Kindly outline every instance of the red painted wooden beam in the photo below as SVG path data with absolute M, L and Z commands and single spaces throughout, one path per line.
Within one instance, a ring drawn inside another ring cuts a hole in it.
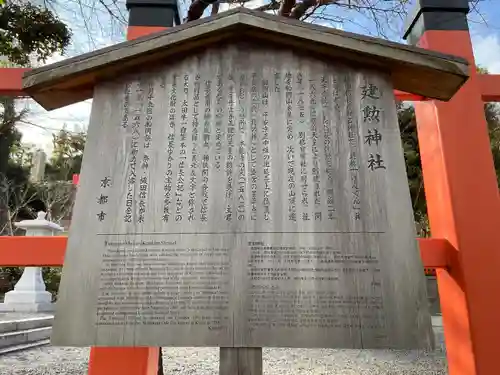
M 29 96 L 22 91 L 22 75 L 31 69 L 25 68 L 0 68 L 0 95 L 13 96 Z M 486 102 L 500 102 L 500 75 L 483 75 L 479 75 L 479 76 L 483 100 Z M 394 94 L 397 100 L 404 101 L 423 101 L 426 99 L 421 96 L 404 92 L 395 89 Z
M 418 238 L 419 247 L 424 268 L 428 268 L 432 269 L 439 268 L 447 268 L 449 264 L 450 255 L 454 250 L 450 243 L 445 239 Z
M 0 236 L 0 266 L 62 266 L 64 261 L 64 256 L 67 243 L 67 237 L 63 236 L 44 237 L 30 236 Z
M 483 102 L 500 102 L 500 74 L 479 74 L 477 78 L 478 78 L 480 89 L 482 96 Z
M 500 74 L 478 74 L 480 89 L 483 102 L 500 102 Z M 425 101 L 426 99 L 422 96 L 406 93 L 395 89 L 394 93 L 396 98 L 401 101 Z
M 24 94 L 22 90 L 22 77 L 25 72 L 31 70 L 24 68 L 0 68 L 0 95 L 15 96 L 29 96 Z M 406 93 L 395 89 L 394 93 L 397 99 L 401 101 L 419 101 L 426 100 L 422 96 Z
M 67 243 L 67 237 L 63 236 L 44 237 L 28 236 L 4 236 L 0 238 L 0 266 L 62 266 Z M 453 249 L 447 240 L 437 239 L 425 239 L 419 238 L 419 243 L 422 260 L 425 268 L 446 268 L 449 261 L 449 255 Z
M 397 100 L 402 101 L 423 101 L 426 99 L 422 96 L 408 93 L 398 90 L 394 90 L 394 94 Z
M 22 78 L 23 74 L 32 69 L 24 68 L 0 68 L 0 95 L 7 96 L 13 96 L 17 97 L 22 96 L 28 96 L 23 93 L 22 88 Z

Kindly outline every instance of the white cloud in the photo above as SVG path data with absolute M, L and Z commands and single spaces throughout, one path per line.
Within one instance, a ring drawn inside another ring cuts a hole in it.
M 500 40 L 497 34 L 491 34 L 487 36 L 473 36 L 472 40 L 476 64 L 487 69 L 491 74 L 500 74 Z
M 27 100 L 20 103 L 20 106 L 28 108 L 29 112 L 25 122 L 19 124 L 18 128 L 23 134 L 22 142 L 34 144 L 39 148 L 43 148 L 50 155 L 52 151 L 52 135 L 64 127 L 67 131 L 78 132 L 87 129 L 90 114 L 91 104 L 91 100 L 82 102 L 48 112 L 32 100 Z

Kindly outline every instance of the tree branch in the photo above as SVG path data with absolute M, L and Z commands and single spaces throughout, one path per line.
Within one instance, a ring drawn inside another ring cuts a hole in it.
M 0 8 L 0 48 L 3 54 L 13 63 L 21 65 L 29 65 L 30 61 L 30 55 L 34 53 L 39 61 L 44 61 L 55 52 L 63 52 L 68 47 L 71 37 L 71 32 L 67 26 L 53 13 L 47 9 L 29 3 L 23 4 L 17 4 L 12 2 L 8 2 Z
M 292 10 L 290 14 L 290 18 L 301 19 L 305 19 L 306 13 L 310 8 L 316 8 L 311 12 L 306 16 L 308 17 L 313 14 L 315 10 L 321 6 L 325 5 L 336 4 L 340 0 L 304 0 L 297 4 Z
M 187 15 L 186 22 L 188 22 L 193 21 L 198 19 L 202 16 L 205 9 L 210 5 L 214 4 L 219 0 L 194 0 L 191 4 L 188 10 Z
M 290 13 L 290 18 L 300 19 L 301 17 L 305 15 L 306 11 L 310 8 L 314 7 L 318 4 L 318 0 L 303 0 L 303 1 L 296 4 Z
M 289 17 L 291 12 L 294 7 L 296 3 L 296 1 L 294 0 L 283 0 L 279 9 L 278 13 L 280 16 Z
M 280 3 L 275 0 L 272 0 L 270 3 L 262 5 L 254 9 L 257 10 L 261 11 L 278 10 L 280 7 Z
M 3 107 L 3 111 L 0 115 L 0 135 L 4 135 L 13 129 L 15 125 L 25 117 L 28 111 L 24 109 L 17 113 L 16 114 L 15 107 L 15 98 L 11 97 L 0 97 L 0 103 Z
M 211 16 L 213 16 L 217 15 L 219 11 L 220 4 L 221 3 L 217 2 L 213 4 L 212 3 Z

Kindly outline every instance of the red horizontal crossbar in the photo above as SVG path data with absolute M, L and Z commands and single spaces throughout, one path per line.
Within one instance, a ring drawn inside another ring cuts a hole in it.
M 443 239 L 422 238 L 418 238 L 419 247 L 422 260 L 424 268 L 429 268 L 433 269 L 438 268 L 447 268 L 449 265 L 450 253 L 454 250 L 451 244 L 447 240 Z
M 500 74 L 480 74 L 478 76 L 480 89 L 482 94 L 482 98 L 484 102 L 500 102 Z
M 24 236 L 26 237 L 16 236 L 4 236 L 0 238 L 0 266 L 62 266 L 64 261 L 64 256 L 67 243 L 67 237 L 62 236 L 46 237 Z M 447 240 L 441 239 L 418 239 L 422 260 L 425 268 L 446 268 L 448 265 L 449 255 L 453 249 Z
M 63 236 L 44 237 L 30 236 L 0 236 L 0 266 L 62 266 L 64 261 L 64 256 L 67 243 L 67 237 Z
M 22 68 L 0 68 L 0 95 L 5 96 L 13 96 L 17 97 L 22 96 L 28 96 L 23 93 L 22 86 L 22 78 L 23 74 L 32 69 Z
M 408 93 L 398 90 L 394 90 L 394 94 L 397 100 L 402 101 L 423 101 L 426 99 L 422 96 Z
M 24 73 L 30 70 L 26 68 L 0 68 L 0 95 L 13 96 L 29 96 L 22 92 L 22 77 Z M 500 75 L 479 75 L 483 98 L 484 101 L 500 101 Z M 401 101 L 422 101 L 426 99 L 421 96 L 412 94 L 397 90 L 395 90 L 394 93 L 396 98 Z

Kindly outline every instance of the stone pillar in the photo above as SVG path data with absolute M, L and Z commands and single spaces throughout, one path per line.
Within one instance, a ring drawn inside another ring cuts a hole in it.
M 13 290 L 5 294 L 4 302 L 0 309 L 1 311 L 20 312 L 51 312 L 54 308 L 51 293 L 47 291 L 42 276 L 41 267 L 26 267 L 20 279 Z M 45 220 L 46 213 L 40 212 L 35 220 L 25 220 L 15 224 L 19 228 L 26 229 L 26 236 L 51 236 L 64 229 L 56 224 Z
M 33 161 L 33 165 L 30 172 L 30 180 L 33 182 L 39 182 L 43 181 L 45 173 L 45 165 L 47 157 L 44 151 L 39 150 L 34 154 Z

